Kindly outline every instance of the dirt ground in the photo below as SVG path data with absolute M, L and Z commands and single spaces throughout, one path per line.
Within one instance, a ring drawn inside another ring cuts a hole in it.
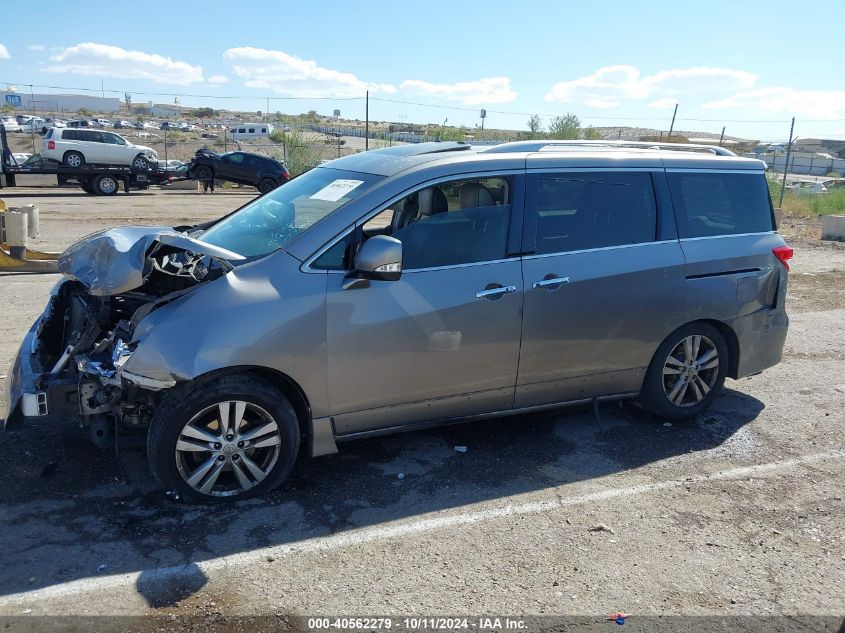
M 711 411 L 696 420 L 671 424 L 642 413 L 633 404 L 602 405 L 600 422 L 585 408 L 562 410 L 346 444 L 338 455 L 299 461 L 288 484 L 273 494 L 236 505 L 208 507 L 185 506 L 151 482 L 140 445 L 126 445 L 118 453 L 96 449 L 78 427 L 40 423 L 0 436 L 0 610 L 11 630 L 38 630 L 38 615 L 157 615 L 156 630 L 178 630 L 186 623 L 228 630 L 225 616 L 265 616 L 276 631 L 291 625 L 295 616 L 469 616 L 479 631 L 478 615 L 589 616 L 580 630 L 606 630 L 605 615 L 622 610 L 647 623 L 649 616 L 734 616 L 749 627 L 767 616 L 831 616 L 799 630 L 840 630 L 845 601 L 845 244 L 823 243 L 784 222 L 783 233 L 795 248 L 788 303 L 791 322 L 783 363 L 760 375 L 729 383 Z M 68 190 L 33 187 L 0 192 L 9 205 L 34 203 L 40 206 L 42 233 L 33 247 L 58 251 L 89 232 L 119 224 L 180 224 L 216 217 L 250 200 L 254 193 L 219 191 L 213 194 L 152 190 L 103 198 Z M 0 274 L 0 377 L 29 326 L 42 309 L 57 275 Z M 677 630 L 705 630 L 704 619 Z

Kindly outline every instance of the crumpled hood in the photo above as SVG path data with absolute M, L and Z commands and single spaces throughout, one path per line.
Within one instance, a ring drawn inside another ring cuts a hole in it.
M 59 270 L 67 277 L 80 282 L 87 287 L 91 295 L 100 296 L 120 294 L 142 286 L 153 266 L 148 255 L 158 243 L 199 255 L 206 255 L 230 261 L 245 260 L 242 256 L 226 249 L 199 241 L 169 227 L 127 226 L 101 231 L 90 235 L 75 243 L 62 253 L 58 261 Z

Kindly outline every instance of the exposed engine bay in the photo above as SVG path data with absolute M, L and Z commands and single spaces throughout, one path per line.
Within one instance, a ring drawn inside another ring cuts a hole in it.
M 137 345 L 133 340 L 135 328 L 151 311 L 188 293 L 199 284 L 217 279 L 233 269 L 232 261 L 245 259 L 237 254 L 200 242 L 186 234 L 170 229 L 157 230 L 144 227 L 124 227 L 98 233 L 69 248 L 59 260 L 59 268 L 67 279 L 58 284 L 38 325 L 33 347 L 42 372 L 35 385 L 45 393 L 51 414 L 78 415 L 81 425 L 90 427 L 94 442 L 106 445 L 115 423 L 132 427 L 144 426 L 148 423 L 160 390 L 167 385 L 155 384 L 122 369 Z

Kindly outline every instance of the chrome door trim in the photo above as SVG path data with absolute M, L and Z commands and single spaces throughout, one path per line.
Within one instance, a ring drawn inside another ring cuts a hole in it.
M 644 242 L 632 244 L 627 244 L 595 248 L 539 254 L 531 255 L 527 255 L 522 258 L 525 260 L 537 259 L 551 257 L 557 257 L 563 255 L 576 254 L 614 250 L 619 249 L 639 247 L 665 244 L 678 243 L 677 239 L 663 240 Z
M 707 167 L 691 168 L 668 167 L 664 169 L 667 174 L 672 173 L 700 173 L 705 174 L 709 173 L 730 174 L 741 174 L 758 176 L 761 175 L 765 175 L 765 171 L 759 168 L 751 169 L 715 169 Z
M 720 239 L 742 237 L 769 235 L 777 234 L 776 229 L 771 231 L 753 232 L 749 233 L 731 234 L 724 234 L 709 236 L 705 236 L 685 238 L 679 238 L 680 243 L 695 241 L 714 239 Z
M 544 288 L 550 286 L 558 286 L 564 284 L 570 283 L 570 279 L 567 275 L 567 277 L 555 277 L 547 279 L 544 279 L 533 282 L 532 287 L 533 289 Z
M 512 285 L 508 286 L 501 286 L 487 289 L 476 292 L 475 296 L 480 299 L 483 298 L 491 298 L 500 296 L 511 293 L 517 292 L 517 286 Z

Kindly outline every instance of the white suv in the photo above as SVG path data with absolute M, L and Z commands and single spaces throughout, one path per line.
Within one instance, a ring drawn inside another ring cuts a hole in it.
M 133 144 L 118 134 L 106 131 L 74 128 L 49 128 L 44 136 L 42 156 L 62 163 L 71 167 L 79 167 L 87 163 L 92 164 L 127 165 L 142 169 L 148 169 L 157 159 L 157 154 L 152 148 Z

